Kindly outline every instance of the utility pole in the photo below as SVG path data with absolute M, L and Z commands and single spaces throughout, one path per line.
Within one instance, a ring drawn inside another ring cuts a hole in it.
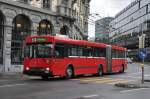
M 139 35 L 139 57 L 142 61 L 141 67 L 142 71 L 142 78 L 141 83 L 144 84 L 144 60 L 146 56 L 145 42 L 145 36 L 147 35 L 143 34 L 143 27 L 140 29 L 142 29 L 142 33 L 140 37 Z

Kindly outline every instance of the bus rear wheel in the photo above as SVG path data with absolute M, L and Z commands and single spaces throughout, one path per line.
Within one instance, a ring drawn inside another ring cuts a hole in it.
M 70 66 L 69 66 L 66 71 L 66 79 L 69 79 L 73 77 L 73 68 Z
M 124 71 L 124 65 L 122 65 L 121 68 L 120 73 L 124 73 L 125 69 Z
M 99 66 L 97 74 L 98 76 L 102 76 L 103 74 L 103 70 L 102 66 Z

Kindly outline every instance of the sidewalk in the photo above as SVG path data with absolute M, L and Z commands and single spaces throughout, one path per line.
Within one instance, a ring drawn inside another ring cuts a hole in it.
M 5 79 L 21 79 L 25 77 L 26 76 L 22 73 L 0 73 L 0 80 Z
M 144 64 L 150 66 L 150 62 L 144 62 Z M 132 63 L 138 64 L 142 64 L 142 62 L 134 62 Z
M 118 83 L 114 85 L 117 87 L 130 88 L 150 88 L 150 80 L 144 80 L 144 83 L 142 84 L 141 80 L 136 81 L 127 83 Z

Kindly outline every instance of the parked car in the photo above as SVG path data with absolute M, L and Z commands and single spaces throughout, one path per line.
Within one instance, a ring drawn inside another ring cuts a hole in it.
M 127 62 L 128 64 L 132 64 L 133 63 L 132 58 L 127 58 Z

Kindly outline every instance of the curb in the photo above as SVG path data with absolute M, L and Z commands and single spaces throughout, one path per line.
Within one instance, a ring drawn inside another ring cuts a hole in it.
M 1 73 L 3 74 L 0 73 L 0 79 L 19 79 L 23 77 L 24 75 L 20 73 L 9 73 L 11 74 L 7 73 L 9 74 L 5 73 L 7 74 L 3 73 L 5 74 Z

